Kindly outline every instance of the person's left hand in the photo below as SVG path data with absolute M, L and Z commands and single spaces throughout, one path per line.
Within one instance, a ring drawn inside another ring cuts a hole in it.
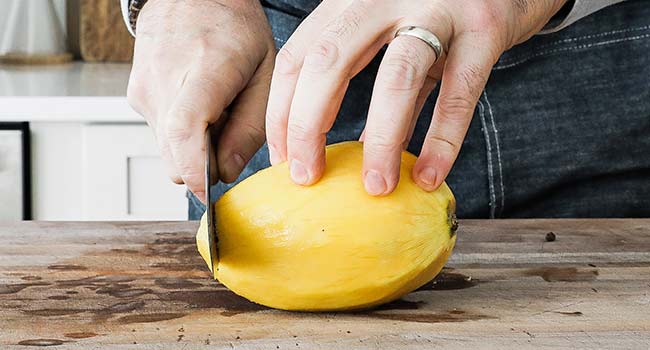
M 412 176 L 419 186 L 428 191 L 434 191 L 446 178 L 459 152 L 475 107 L 493 66 L 504 51 L 536 34 L 564 4 L 566 0 L 420 0 L 401 1 L 387 0 L 325 0 L 301 25 L 278 54 L 272 81 L 266 120 L 267 139 L 272 164 L 289 160 L 291 176 L 296 183 L 308 186 L 319 180 L 324 170 L 326 134 L 332 126 L 350 80 L 366 66 L 385 44 L 390 43 L 380 66 L 374 87 L 366 125 L 362 138 L 364 144 L 363 179 L 367 192 L 373 195 L 390 194 L 398 184 L 401 152 L 409 143 L 417 118 L 426 99 L 440 79 L 442 83 L 433 118 Z M 407 36 L 393 37 L 399 29 L 408 26 L 422 27 L 435 34 L 443 44 L 443 54 L 438 59 L 433 49 L 420 39 Z

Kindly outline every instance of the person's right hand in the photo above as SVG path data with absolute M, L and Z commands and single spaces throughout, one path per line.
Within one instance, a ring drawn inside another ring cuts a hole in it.
M 179 1 L 149 0 L 138 17 L 134 59 L 127 95 L 130 105 L 143 116 L 154 131 L 163 158 L 174 182 L 183 183 L 205 204 L 204 177 L 205 132 L 209 123 L 217 121 L 228 107 L 229 114 L 218 143 L 218 160 L 221 180 L 231 182 L 236 179 L 246 164 L 265 141 L 264 121 L 270 81 L 276 51 L 270 27 L 258 0 L 195 0 Z

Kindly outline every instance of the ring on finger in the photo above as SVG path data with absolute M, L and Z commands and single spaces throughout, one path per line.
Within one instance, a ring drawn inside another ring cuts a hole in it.
M 442 44 L 440 40 L 435 34 L 428 30 L 424 28 L 416 26 L 407 26 L 401 28 L 396 32 L 395 37 L 402 36 L 402 35 L 411 36 L 419 39 L 423 41 L 435 51 L 436 57 L 434 64 L 441 57 L 443 52 L 443 48 Z

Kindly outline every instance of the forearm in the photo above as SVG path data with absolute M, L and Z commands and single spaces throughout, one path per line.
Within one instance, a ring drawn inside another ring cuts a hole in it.
M 556 32 L 593 13 L 608 6 L 610 6 L 626 0 L 574 0 L 572 6 L 568 13 L 560 18 L 556 19 L 540 32 L 540 34 L 544 34 Z M 566 5 L 571 6 L 571 4 Z

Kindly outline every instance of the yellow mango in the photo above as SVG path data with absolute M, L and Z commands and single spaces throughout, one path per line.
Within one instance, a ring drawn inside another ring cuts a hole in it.
M 231 189 L 215 204 L 219 258 L 215 277 L 232 291 L 256 303 L 279 309 L 308 311 L 345 310 L 371 307 L 397 299 L 426 283 L 439 273 L 452 251 L 456 237 L 455 198 L 445 182 L 437 191 L 429 193 L 419 188 L 412 180 L 411 172 L 417 157 L 405 151 L 402 156 L 399 184 L 394 192 L 384 197 L 373 197 L 366 193 L 361 179 L 362 143 L 346 142 L 328 146 L 326 152 L 327 167 L 321 181 L 309 187 L 298 186 L 291 181 L 287 164 L 283 163 L 258 172 Z M 206 222 L 204 217 L 196 237 L 199 251 L 205 260 L 208 251 Z

